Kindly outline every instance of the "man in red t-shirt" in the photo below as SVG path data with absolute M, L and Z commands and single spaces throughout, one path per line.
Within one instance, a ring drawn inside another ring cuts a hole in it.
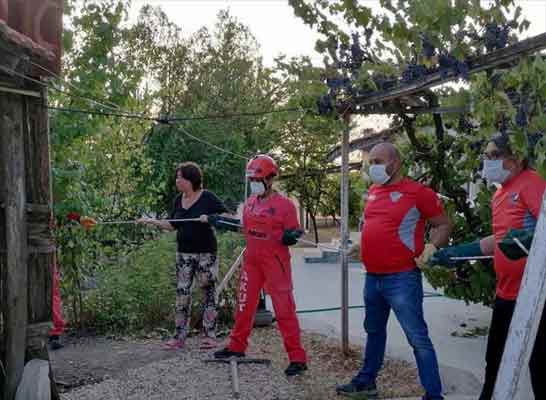
M 485 380 L 480 400 L 488 400 L 492 397 L 495 383 L 525 267 L 527 258 L 514 259 L 502 246 L 506 239 L 523 232 L 532 233 L 536 224 L 546 186 L 546 181 L 533 170 L 528 168 L 527 161 L 519 159 L 511 152 L 507 135 L 496 134 L 489 142 L 486 148 L 483 175 L 488 182 L 501 185 L 494 195 L 492 201 L 492 218 L 493 235 L 472 243 L 449 247 L 436 252 L 430 260 L 431 264 L 450 266 L 458 265 L 450 258 L 461 256 L 470 256 L 493 255 L 497 280 L 496 295 L 486 354 L 486 367 Z M 536 399 L 546 399 L 546 383 L 543 370 L 546 366 L 546 313 L 543 313 L 532 356 L 530 362 L 531 381 Z
M 432 226 L 429 249 L 446 244 L 450 233 L 450 224 L 438 196 L 429 188 L 402 175 L 400 154 L 394 145 L 382 142 L 372 149 L 369 156 L 371 164 L 369 174 L 374 184 L 370 189 L 364 212 L 361 239 L 361 258 L 367 272 L 364 293 L 366 312 L 364 325 L 367 335 L 363 367 L 349 384 L 337 386 L 337 393 L 350 397 L 364 395 L 370 397 L 377 396 L 376 377 L 383 364 L 387 336 L 386 329 L 391 308 L 398 319 L 415 354 L 421 382 L 426 391 L 423 399 L 432 400 L 443 399 L 437 359 L 423 314 L 423 298 L 422 275 L 415 262 L 424 251 L 425 227 L 427 220 Z

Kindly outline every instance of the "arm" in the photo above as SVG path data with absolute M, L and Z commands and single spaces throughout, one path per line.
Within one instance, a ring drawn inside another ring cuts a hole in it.
M 430 242 L 437 248 L 447 245 L 448 243 L 452 227 L 449 219 L 446 214 L 442 214 L 431 218 L 427 221 L 432 225 L 432 229 L 430 235 Z
M 173 231 L 176 229 L 169 222 L 150 218 L 143 217 L 138 220 L 137 221 L 138 224 L 141 224 L 155 226 L 161 229 L 162 230 L 169 231 Z
M 282 243 L 286 246 L 291 246 L 297 244 L 298 240 L 304 233 L 300 228 L 296 209 L 293 203 L 289 201 L 288 209 L 283 222 L 283 227 L 284 231 L 281 239 Z
M 495 244 L 495 239 L 493 235 L 481 239 L 479 242 L 480 244 L 480 248 L 483 255 L 492 255 L 494 254 Z

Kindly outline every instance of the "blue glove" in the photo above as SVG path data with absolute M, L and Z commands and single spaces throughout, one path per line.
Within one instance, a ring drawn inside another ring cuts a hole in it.
M 282 243 L 287 246 L 289 246 L 293 245 L 297 243 L 299 238 L 303 235 L 303 230 L 299 229 L 288 229 L 283 232 Z
M 483 256 L 479 241 L 476 242 L 443 248 L 435 252 L 428 261 L 428 264 L 432 266 L 437 265 L 449 267 L 455 267 L 466 262 L 465 260 L 453 260 L 452 257 L 468 257 Z
M 511 229 L 505 236 L 498 244 L 498 246 L 501 250 L 505 256 L 511 260 L 517 260 L 521 258 L 527 257 L 527 255 L 519 246 L 513 239 L 518 239 L 527 250 L 530 250 L 533 238 L 534 233 L 534 229 Z

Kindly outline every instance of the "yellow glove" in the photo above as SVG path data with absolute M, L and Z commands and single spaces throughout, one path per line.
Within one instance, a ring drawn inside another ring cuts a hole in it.
M 80 219 L 80 224 L 85 228 L 83 229 L 89 230 L 94 227 L 97 223 L 97 221 L 90 217 L 82 216 Z
M 428 266 L 428 262 L 431 257 L 437 250 L 436 246 L 435 245 L 431 243 L 426 243 L 423 251 L 419 257 L 415 259 L 417 266 L 422 269 L 427 267 Z

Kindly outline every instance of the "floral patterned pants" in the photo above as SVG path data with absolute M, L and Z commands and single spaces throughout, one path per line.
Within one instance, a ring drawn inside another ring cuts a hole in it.
M 176 330 L 175 338 L 183 340 L 187 337 L 190 326 L 192 301 L 191 300 L 192 287 L 195 276 L 199 285 L 203 291 L 204 298 L 203 303 L 203 330 L 206 337 L 215 338 L 216 332 L 217 309 L 215 299 L 215 291 L 218 275 L 219 263 L 216 253 L 182 253 L 176 252 L 176 276 L 177 280 L 176 293 L 176 312 L 175 316 Z

